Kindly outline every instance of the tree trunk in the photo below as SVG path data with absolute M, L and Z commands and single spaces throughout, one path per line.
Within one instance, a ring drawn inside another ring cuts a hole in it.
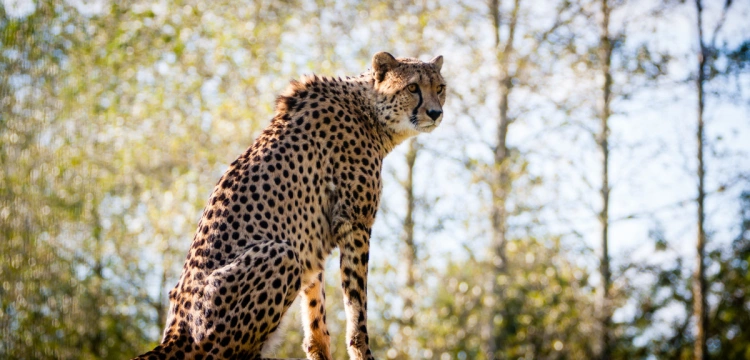
M 494 313 L 487 317 L 486 328 L 484 332 L 488 339 L 485 349 L 487 356 L 491 359 L 500 357 L 498 353 L 505 341 L 503 327 L 495 328 L 495 316 L 500 315 L 505 321 L 508 314 L 504 311 L 502 306 L 497 307 L 503 296 L 504 289 L 496 281 L 497 277 L 507 272 L 507 262 L 505 250 L 507 241 L 507 199 L 510 188 L 509 154 L 506 140 L 511 119 L 508 115 L 509 99 L 512 89 L 512 82 L 513 76 L 510 72 L 510 61 L 512 57 L 515 32 L 520 4 L 520 0 L 515 0 L 513 9 L 510 15 L 508 26 L 508 37 L 503 47 L 500 36 L 500 7 L 499 0 L 492 0 L 490 4 L 490 14 L 492 18 L 498 67 L 500 71 L 499 82 L 499 112 L 494 153 L 494 163 L 492 169 L 492 206 L 491 215 L 492 237 L 491 241 L 492 261 L 492 269 L 488 287 L 491 291 L 494 306 L 489 309 Z
M 609 298 L 609 291 L 611 280 L 608 250 L 609 200 L 609 175 L 608 171 L 609 153 L 608 137 L 609 133 L 608 121 L 611 113 L 610 105 L 612 84 L 611 61 L 613 50 L 609 30 L 610 7 L 607 0 L 601 0 L 601 9 L 599 58 L 601 63 L 602 87 L 602 97 L 599 105 L 600 131 L 597 142 L 602 156 L 602 180 L 600 192 L 602 207 L 598 217 L 602 229 L 600 249 L 600 273 L 601 277 L 599 293 L 599 311 L 599 359 L 611 359 L 610 336 L 611 310 Z
M 697 117 L 697 150 L 698 172 L 698 195 L 697 199 L 698 217 L 698 225 L 696 263 L 693 285 L 693 306 L 696 328 L 694 350 L 694 359 L 702 360 L 707 359 L 706 336 L 707 323 L 706 298 L 705 290 L 706 288 L 704 254 L 705 242 L 704 219 L 705 221 L 704 204 L 705 195 L 704 184 L 705 175 L 703 153 L 704 122 L 703 118 L 704 106 L 704 91 L 703 87 L 705 80 L 706 50 L 703 39 L 702 16 L 702 5 L 701 0 L 696 0 L 698 34 L 700 50 L 698 57 L 699 69 L 696 83 L 698 100 Z
M 418 154 L 418 143 L 414 137 L 409 142 L 409 149 L 405 157 L 407 166 L 407 177 L 404 183 L 404 189 L 406 193 L 407 208 L 403 226 L 404 230 L 404 239 L 403 260 L 406 267 L 406 281 L 405 288 L 407 292 L 404 297 L 403 314 L 403 326 L 414 327 L 414 303 L 413 294 L 416 283 L 415 274 L 415 265 L 417 254 L 414 239 L 414 222 L 413 215 L 415 207 L 415 198 L 413 184 L 414 165 Z
M 420 147 L 419 141 L 416 137 L 409 140 L 409 147 L 405 157 L 407 168 L 407 176 L 402 185 L 406 194 L 406 212 L 403 224 L 403 238 L 404 246 L 402 253 L 406 273 L 405 292 L 401 294 L 404 302 L 400 331 L 402 339 L 400 358 L 408 359 L 410 356 L 409 352 L 412 337 L 411 333 L 415 326 L 415 288 L 417 284 L 417 251 L 414 232 L 415 227 L 414 214 L 416 207 L 416 198 L 414 190 L 414 170 Z M 424 44 L 424 23 L 420 21 L 416 32 L 417 36 L 414 56 L 419 57 L 425 51 Z M 427 6 L 426 0 L 422 0 L 418 16 L 426 16 Z
M 93 305 L 100 301 L 105 301 L 106 293 L 103 288 L 105 281 L 103 277 L 103 271 L 104 267 L 103 258 L 103 228 L 98 209 L 100 203 L 96 196 L 92 202 L 91 212 L 92 222 L 92 239 L 93 243 L 92 250 L 93 259 L 92 278 L 91 285 L 87 290 Z M 103 351 L 105 343 L 102 320 L 103 315 L 99 306 L 92 306 L 90 322 L 87 327 L 90 335 L 90 350 L 93 355 L 99 357 L 106 355 Z

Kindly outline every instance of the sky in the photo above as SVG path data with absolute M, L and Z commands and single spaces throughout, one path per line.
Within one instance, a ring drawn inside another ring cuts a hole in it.
M 662 19 L 653 30 L 645 20 L 626 21 L 629 42 L 647 41 L 658 49 L 676 55 L 669 67 L 669 76 L 660 80 L 658 86 L 634 86 L 630 99 L 614 98 L 611 121 L 610 198 L 610 255 L 614 268 L 633 260 L 661 264 L 675 261 L 675 255 L 684 257 L 688 272 L 694 267 L 697 208 L 693 200 L 697 195 L 696 89 L 692 78 L 695 73 L 697 49 L 694 8 L 681 7 Z M 582 135 L 579 128 L 565 128 L 562 123 L 577 122 L 598 132 L 597 121 L 584 116 L 572 119 L 562 118 L 559 113 L 541 112 L 524 113 L 510 128 L 509 145 L 528 155 L 531 172 L 548 180 L 542 186 L 530 192 L 530 201 L 541 208 L 540 219 L 545 236 L 562 235 L 571 248 L 588 248 L 592 255 L 599 251 L 600 227 L 595 213 L 601 207 L 599 197 L 600 155 L 593 140 Z M 417 159 L 416 192 L 430 198 L 440 198 L 432 216 L 453 212 L 459 217 L 472 217 L 473 227 L 455 227 L 438 234 L 419 233 L 417 237 L 436 263 L 448 258 L 464 258 L 464 243 L 478 254 L 486 254 L 489 227 L 486 220 L 476 221 L 489 213 L 486 190 L 470 181 L 451 157 L 458 149 L 490 162 L 491 154 L 482 142 L 493 143 L 495 122 L 482 120 L 496 118 L 492 104 L 466 116 L 451 117 L 459 112 L 448 99 L 443 125 L 431 134 L 421 135 L 420 141 L 431 150 Z M 750 168 L 750 123 L 747 91 L 750 77 L 745 75 L 738 80 L 745 91 L 741 101 L 729 101 L 726 92 L 735 90 L 736 82 L 716 79 L 707 86 L 706 111 L 706 189 L 709 194 L 706 201 L 708 249 L 725 248 L 738 234 L 739 194 L 749 188 L 747 179 Z M 717 42 L 733 46 L 750 37 L 747 3 L 737 3 L 728 14 Z M 553 96 L 567 97 L 581 88 L 581 78 L 562 75 L 546 89 Z M 398 216 L 403 216 L 403 195 L 398 188 L 385 184 L 385 195 Z M 705 9 L 705 21 L 709 40 L 720 12 L 712 1 Z M 384 162 L 397 173 L 404 174 L 403 145 Z M 639 10 L 628 8 L 613 15 L 612 32 L 624 29 L 623 19 L 632 17 Z M 656 253 L 653 231 L 662 232 L 671 252 Z M 444 48 L 446 69 L 463 64 L 452 64 L 461 53 Z M 585 256 L 579 262 L 593 270 L 599 263 L 595 256 Z M 471 142 L 459 149 L 452 140 L 458 135 Z M 374 246 L 373 252 L 389 256 L 393 248 Z M 522 237 L 527 229 L 511 227 L 511 234 Z M 616 73 L 615 81 L 638 81 Z M 483 190 L 485 202 L 470 202 Z M 490 69 L 481 69 L 477 76 L 493 76 Z M 522 223 L 528 218 L 510 219 L 511 226 Z M 476 128 L 469 118 L 480 119 L 480 129 Z M 676 312 L 668 311 L 664 317 L 677 316 Z M 619 317 L 633 310 L 625 308 Z M 385 221 L 381 218 L 375 234 Z M 450 86 L 456 80 L 446 77 Z M 589 81 L 596 86 L 596 77 Z M 634 7 L 644 6 L 636 1 Z
M 685 265 L 691 268 L 696 234 L 696 208 L 692 201 L 696 195 L 696 97 L 694 84 L 690 79 L 695 72 L 697 47 L 694 8 L 681 6 L 655 23 L 638 15 L 652 3 L 645 1 L 632 1 L 630 7 L 612 14 L 612 32 L 627 30 L 629 45 L 647 42 L 657 49 L 674 54 L 667 77 L 660 80 L 657 87 L 634 85 L 629 99 L 616 98 L 613 103 L 614 114 L 611 119 L 611 201 L 610 253 L 614 266 L 634 259 L 662 262 L 675 260 L 672 255 L 656 254 L 650 231 L 661 229 L 671 249 L 688 260 Z M 466 258 L 464 245 L 483 255 L 488 239 L 488 204 L 475 198 L 487 199 L 487 189 L 475 183 L 455 158 L 467 155 L 490 160 L 491 153 L 483 143 L 493 143 L 496 103 L 491 99 L 468 114 L 462 114 L 458 104 L 449 96 L 442 125 L 431 134 L 420 135 L 419 141 L 426 148 L 417 159 L 415 183 L 419 196 L 436 201 L 430 205 L 430 213 L 420 219 L 429 223 L 440 217 L 451 216 L 456 218 L 438 233 L 417 229 L 421 248 L 435 265 L 449 258 Z M 542 209 L 539 215 L 546 236 L 562 235 L 571 248 L 587 248 L 597 253 L 600 230 L 595 213 L 600 206 L 598 192 L 599 154 L 592 139 L 586 139 L 578 128 L 563 127 L 562 122 L 573 121 L 597 129 L 596 120 L 582 116 L 570 119 L 552 111 L 532 111 L 523 114 L 510 130 L 509 144 L 528 156 L 531 172 L 548 180 L 543 185 L 529 192 L 530 200 Z M 737 174 L 750 170 L 750 120 L 747 115 L 749 107 L 746 92 L 742 101 L 730 103 L 725 96 L 709 95 L 706 100 L 707 180 L 707 226 L 710 236 L 708 248 L 723 247 L 736 236 L 739 192 L 747 189 L 746 181 L 737 181 Z M 380 214 L 374 230 L 373 263 L 393 256 L 399 239 L 392 239 L 392 230 L 398 227 L 405 208 L 403 192 L 394 182 L 405 173 L 404 155 L 407 145 L 401 145 L 386 159 L 384 197 L 388 208 Z M 422 61 L 442 53 L 445 57 L 444 74 L 453 92 L 468 88 L 466 83 L 483 82 L 496 76 L 491 62 L 472 69 L 474 78 L 465 78 L 469 60 L 462 44 L 446 41 L 428 44 Z M 737 1 L 728 15 L 717 42 L 735 46 L 750 35 L 746 20 L 750 6 Z M 299 74 L 312 73 L 343 75 L 365 70 L 370 61 L 353 55 L 339 59 L 344 69 L 306 62 L 298 64 Z M 551 97 L 567 97 L 581 90 L 580 73 L 561 74 L 542 91 Z M 711 34 L 720 13 L 716 1 L 707 2 L 704 21 Z M 707 87 L 712 91 L 732 90 L 734 83 L 716 80 Z M 511 112 L 521 102 L 540 94 L 524 94 L 518 89 L 519 97 L 511 99 Z M 354 38 L 371 36 L 371 32 L 355 27 L 349 36 Z M 408 49 L 377 49 L 371 51 L 389 50 L 397 56 L 413 56 Z M 579 260 L 594 270 L 598 260 L 592 256 Z M 465 31 L 486 31 L 487 24 L 477 23 Z M 746 75 L 739 80 L 746 90 L 750 84 L 750 78 Z M 337 51 L 346 53 L 346 41 L 337 44 Z M 284 88 L 287 79 L 281 79 L 271 87 Z M 334 270 L 338 261 L 332 256 L 328 269 Z M 616 82 L 632 80 L 616 73 Z M 731 185 L 724 192 L 712 193 L 725 184 Z M 589 85 L 596 86 L 596 78 L 590 73 Z M 527 229 L 515 228 L 515 234 L 520 237 Z M 512 225 L 527 220 L 511 219 Z M 469 220 L 475 225 L 462 226 Z
M 655 87 L 635 87 L 630 99 L 615 98 L 611 123 L 611 174 L 612 182 L 610 245 L 614 265 L 640 258 L 645 261 L 674 261 L 668 254 L 656 254 L 648 232 L 660 227 L 674 252 L 690 259 L 694 255 L 696 207 L 690 200 L 696 196 L 695 155 L 696 94 L 694 84 L 688 80 L 694 73 L 697 49 L 694 8 L 680 6 L 656 23 L 638 15 L 652 2 L 635 0 L 612 16 L 612 32 L 627 30 L 629 45 L 646 42 L 660 50 L 675 54 L 668 76 Z M 452 39 L 438 41 L 428 36 L 421 59 L 426 61 L 441 53 L 444 57 L 444 74 L 454 94 L 484 85 L 491 91 L 487 99 L 472 99 L 482 104 L 464 113 L 457 101 L 449 95 L 442 126 L 430 134 L 420 135 L 420 143 L 425 147 L 417 161 L 415 182 L 418 195 L 428 203 L 430 212 L 420 211 L 417 218 L 429 227 L 437 226 L 440 219 L 451 218 L 439 232 L 418 227 L 416 236 L 423 254 L 435 266 L 449 258 L 466 258 L 465 245 L 477 254 L 486 254 L 488 231 L 488 190 L 474 181 L 458 159 L 469 156 L 491 161 L 491 152 L 485 144 L 493 142 L 497 103 L 491 96 L 497 74 L 491 61 L 477 66 L 464 45 Z M 527 156 L 530 172 L 546 180 L 531 190 L 519 185 L 518 196 L 539 207 L 540 229 L 531 229 L 532 233 L 564 237 L 569 247 L 598 250 L 599 226 L 594 212 L 600 207 L 598 195 L 599 154 L 592 139 L 585 136 L 578 125 L 596 129 L 597 124 L 583 109 L 568 117 L 543 105 L 543 99 L 579 97 L 593 105 L 593 99 L 583 91 L 596 85 L 597 78 L 591 69 L 561 70 L 539 93 L 529 93 L 519 88 L 511 99 L 511 110 L 519 116 L 510 129 L 509 145 Z M 744 91 L 741 102 L 729 102 L 726 96 L 708 95 L 706 108 L 707 170 L 707 221 L 710 238 L 709 249 L 725 245 L 736 236 L 739 192 L 746 190 L 750 165 L 750 123 L 747 91 L 750 87 L 750 75 L 739 79 Z M 373 265 L 394 257 L 399 239 L 390 238 L 404 212 L 404 195 L 394 181 L 404 176 L 404 144 L 386 159 L 384 196 L 388 209 L 383 209 L 374 230 Z M 334 75 L 353 75 L 365 71 L 370 61 L 353 52 L 349 41 L 368 43 L 376 34 L 363 27 L 355 27 L 349 36 L 331 40 L 339 58 L 315 64 L 302 54 L 291 54 L 282 71 Z M 750 37 L 749 3 L 736 0 L 717 41 L 733 46 Z M 34 1 L 2 0 L 8 15 L 22 17 L 34 12 Z M 720 15 L 719 1 L 706 1 L 706 28 L 713 29 Z M 88 15 L 101 11 L 104 2 L 67 1 Z M 510 219 L 512 235 L 520 237 L 527 233 L 525 215 Z M 218 78 L 207 81 L 199 91 L 209 101 L 219 89 Z M 718 92 L 735 89 L 732 81 L 714 80 L 707 89 Z M 488 22 L 477 21 L 460 30 L 467 33 L 488 31 Z M 397 56 L 416 56 L 412 47 L 393 49 L 373 48 L 371 53 L 387 49 Z M 276 94 L 287 85 L 289 79 L 277 79 L 268 85 Z M 483 58 L 492 60 L 491 37 L 484 37 Z M 159 62 L 142 74 L 164 71 L 167 63 Z M 579 262 L 594 269 L 597 258 L 588 255 Z M 295 51 L 292 44 L 300 39 L 289 36 L 283 40 L 283 47 Z M 638 81 L 625 75 L 616 74 L 616 84 Z M 329 272 L 339 264 L 334 255 L 329 262 Z M 644 214 L 634 219 L 616 220 L 632 214 Z M 746 174 L 745 180 L 735 181 L 738 172 Z M 724 192 L 712 193 L 723 185 L 730 185 Z M 547 17 L 540 15 L 531 18 L 542 23 Z M 517 109 L 539 106 L 521 114 Z M 258 101 L 271 102 L 272 94 Z M 546 9 L 533 9 L 542 15 Z

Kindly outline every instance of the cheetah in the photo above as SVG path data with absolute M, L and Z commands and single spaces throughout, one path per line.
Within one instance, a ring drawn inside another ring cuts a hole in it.
M 401 142 L 420 133 L 429 133 L 441 123 L 447 85 L 440 73 L 443 59 L 440 55 L 426 63 L 412 58 L 395 58 L 386 51 L 373 55 L 371 69 L 357 77 L 333 78 L 311 75 L 292 82 L 276 101 L 276 112 L 270 124 L 249 148 L 231 164 L 214 189 L 204 210 L 177 285 L 169 294 L 170 307 L 161 344 L 138 359 L 255 359 L 268 351 L 284 314 L 297 296 L 301 295 L 304 336 L 303 348 L 310 360 L 331 360 L 330 337 L 327 329 L 323 280 L 324 263 L 335 247 L 340 249 L 340 274 L 345 306 L 347 350 L 351 360 L 373 359 L 367 329 L 367 278 L 371 230 L 380 201 L 382 160 Z

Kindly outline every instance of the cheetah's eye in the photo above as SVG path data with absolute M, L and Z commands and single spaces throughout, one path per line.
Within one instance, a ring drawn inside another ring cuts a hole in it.
M 442 94 L 445 88 L 445 85 L 440 85 L 437 90 L 437 94 Z
M 417 84 L 409 84 L 407 87 L 407 88 L 410 92 L 415 93 L 417 92 L 419 88 Z

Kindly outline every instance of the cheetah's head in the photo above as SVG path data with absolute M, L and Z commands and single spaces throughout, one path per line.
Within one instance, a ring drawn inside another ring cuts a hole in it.
M 379 52 L 372 58 L 372 73 L 375 83 L 377 119 L 392 130 L 400 140 L 424 132 L 430 132 L 438 126 L 442 120 L 442 108 L 445 102 L 446 84 L 440 73 L 443 60 L 443 56 L 438 56 L 428 62 L 424 62 L 410 58 L 395 58 L 387 52 Z

